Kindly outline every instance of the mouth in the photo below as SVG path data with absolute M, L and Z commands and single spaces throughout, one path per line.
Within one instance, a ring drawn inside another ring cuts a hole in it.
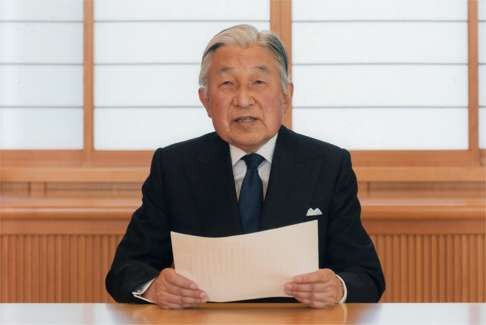
M 233 121 L 237 123 L 252 123 L 256 121 L 258 119 L 252 116 L 242 116 L 234 119 Z

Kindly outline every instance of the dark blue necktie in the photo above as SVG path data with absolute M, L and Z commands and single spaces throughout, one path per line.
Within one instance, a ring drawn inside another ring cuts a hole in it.
M 258 231 L 260 223 L 260 218 L 263 196 L 263 191 L 262 182 L 258 174 L 258 166 L 263 162 L 264 158 L 256 153 L 246 155 L 242 159 L 246 162 L 247 170 L 242 183 L 239 199 L 239 206 L 242 228 L 244 233 L 248 233 Z

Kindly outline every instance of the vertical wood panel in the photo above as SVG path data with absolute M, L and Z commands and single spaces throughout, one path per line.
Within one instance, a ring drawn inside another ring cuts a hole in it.
M 59 235 L 57 236 L 56 237 L 55 245 L 56 253 L 56 267 L 55 271 L 56 277 L 55 276 L 56 294 L 54 303 L 55 302 L 62 302 L 63 300 L 63 289 L 62 291 L 63 283 L 63 277 L 65 276 L 63 271 L 61 262 L 63 261 L 62 246 L 63 235 Z
M 437 284 L 438 276 L 438 262 L 437 235 L 432 235 L 431 238 L 431 253 L 430 253 L 432 261 L 431 262 L 430 278 L 431 284 L 431 289 L 430 290 L 432 295 L 431 298 L 432 301 L 438 301 L 437 296 L 438 288 Z
M 454 299 L 453 294 L 453 286 L 454 280 L 453 276 L 454 272 L 453 273 L 454 267 L 454 252 L 453 248 L 454 246 L 453 237 L 452 235 L 448 235 L 446 236 L 447 240 L 447 249 L 448 253 L 447 258 L 447 280 L 446 282 L 448 286 L 448 289 L 446 293 L 446 297 L 447 301 L 451 301 Z
M 430 270 L 431 268 L 430 243 L 430 237 L 425 237 L 424 240 L 423 253 L 423 257 L 424 265 L 426 270 Z M 424 302 L 428 302 L 431 299 L 429 294 L 430 292 L 430 287 L 431 281 L 430 272 L 424 272 Z
M 83 162 L 89 165 L 94 147 L 94 124 L 93 120 L 94 116 L 94 15 L 93 0 L 84 0 L 84 16 L 83 33 L 84 44 L 83 63 L 84 75 L 83 86 L 84 90 L 83 105 L 83 121 L 84 125 L 83 132 Z
M 60 263 L 60 277 L 62 280 L 61 297 L 62 301 L 70 301 L 70 294 L 72 291 L 72 284 L 69 267 L 68 266 L 70 256 L 69 251 L 69 237 L 66 235 L 61 235 L 61 248 L 60 246 L 61 254 L 62 259 Z
M 393 290 L 394 286 L 393 284 L 394 272 L 392 272 L 393 268 L 393 250 L 391 236 L 386 235 L 384 236 L 385 242 L 385 266 L 386 264 L 385 271 L 384 271 L 386 275 L 385 277 L 388 284 L 387 290 L 385 292 L 385 298 L 389 301 L 393 301 Z
M 270 0 L 270 26 L 271 30 L 277 34 L 281 39 L 286 49 L 288 57 L 288 70 L 289 76 L 291 79 L 292 71 L 292 23 L 291 0 Z M 284 118 L 284 125 L 291 129 L 292 123 L 292 107 L 286 112 Z
M 3 301 L 7 298 L 8 294 L 7 279 L 8 279 L 7 268 L 7 263 L 0 263 L 0 290 L 2 301 Z M 0 243 L 1 260 L 4 261 L 7 259 L 7 255 L 8 249 L 6 241 L 7 241 L 7 236 L 2 236 Z
M 1 277 L 0 282 L 1 302 L 109 302 L 113 301 L 104 290 L 104 278 L 110 265 L 121 235 L 70 235 L 61 234 L 57 235 L 0 235 L 0 249 L 2 260 L 0 267 Z M 374 234 L 372 238 L 381 260 L 384 270 L 387 283 L 387 290 L 382 301 L 387 302 L 438 302 L 485 301 L 485 277 L 486 263 L 485 234 L 464 235 L 460 234 L 453 235 L 389 234 Z
M 477 297 L 476 292 L 474 285 L 475 282 L 477 278 L 477 269 L 476 250 L 477 248 L 475 244 L 476 240 L 476 236 L 470 236 L 466 238 L 469 241 L 466 247 L 470 250 L 468 257 L 469 261 L 468 265 L 471 267 L 470 272 L 470 277 L 468 282 L 468 286 L 467 290 L 470 296 L 470 300 L 473 301 L 477 301 Z
M 422 271 L 424 267 L 423 260 L 423 250 L 422 237 L 417 235 L 415 243 L 416 244 L 415 253 L 416 259 L 415 272 L 415 283 L 416 301 L 419 302 L 423 302 L 424 300 L 423 285 L 423 273 Z
M 468 302 L 473 301 L 482 302 L 486 299 L 485 294 L 485 272 L 486 268 L 485 255 L 485 235 L 374 235 L 373 238 L 382 262 L 387 283 L 387 290 L 382 301 L 387 302 Z
M 486 301 L 486 283 L 485 279 L 486 269 L 485 246 L 486 246 L 485 237 L 478 235 L 477 238 L 476 249 L 477 247 L 476 254 L 476 258 L 478 262 L 478 275 L 477 280 L 478 286 L 477 284 L 478 301 Z
M 409 285 L 407 287 L 407 301 L 413 301 L 416 294 L 416 289 L 414 285 L 416 275 L 414 271 L 415 267 L 418 263 L 417 262 L 417 255 L 410 252 L 416 252 L 415 246 L 416 242 L 415 236 L 411 235 L 413 236 L 408 236 L 407 251 L 408 251 L 407 272 L 407 276 L 406 280 Z
M 25 274 L 25 258 L 23 254 L 25 245 L 25 236 L 19 236 L 20 240 L 17 246 L 16 252 L 18 267 L 18 274 L 20 275 Z M 25 294 L 24 277 L 22 276 L 17 276 L 17 286 L 19 294 L 19 298 L 21 301 L 25 299 Z
M 447 252 L 445 246 L 445 236 L 441 235 L 438 239 L 438 255 L 439 259 L 438 272 L 439 272 L 438 277 L 438 302 L 446 302 L 446 295 L 445 295 L 447 283 L 446 282 L 447 267 L 446 263 L 447 257 Z
M 2 260 L 0 267 L 1 278 L 0 283 L 0 302 L 111 302 L 112 300 L 105 291 L 104 284 L 104 278 L 112 260 L 114 251 L 122 236 L 116 235 L 71 236 L 63 235 L 2 235 L 0 239 L 0 249 Z
M 480 165 L 479 132 L 479 92 L 478 77 L 479 73 L 478 56 L 478 0 L 468 0 L 468 112 L 469 148 L 473 155 L 474 164 Z

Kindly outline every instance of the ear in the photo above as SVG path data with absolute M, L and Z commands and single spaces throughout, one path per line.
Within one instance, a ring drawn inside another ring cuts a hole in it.
M 207 114 L 211 119 L 212 115 L 212 114 L 209 103 L 209 99 L 206 88 L 200 87 L 198 91 L 198 94 L 200 101 L 206 110 Z
M 292 103 L 293 93 L 294 87 L 293 83 L 289 82 L 287 85 L 287 88 L 285 93 L 283 93 L 283 102 L 282 102 L 284 109 L 284 113 L 289 109 Z

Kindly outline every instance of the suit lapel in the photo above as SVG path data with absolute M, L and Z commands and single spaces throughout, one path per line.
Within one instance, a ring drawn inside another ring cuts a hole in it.
M 209 236 L 224 236 L 233 235 L 241 233 L 241 228 L 230 155 L 228 145 L 215 134 L 204 146 L 201 146 L 201 150 L 198 154 L 196 159 L 189 162 L 187 170 L 194 194 L 194 199 L 198 208 L 198 218 L 200 218 L 200 235 Z
M 282 127 L 279 132 L 273 157 L 270 177 L 263 209 L 261 224 L 261 230 L 264 230 L 289 225 L 307 221 L 306 214 L 320 167 L 320 160 L 308 153 L 303 151 L 300 145 L 295 141 L 293 133 L 284 127 Z

